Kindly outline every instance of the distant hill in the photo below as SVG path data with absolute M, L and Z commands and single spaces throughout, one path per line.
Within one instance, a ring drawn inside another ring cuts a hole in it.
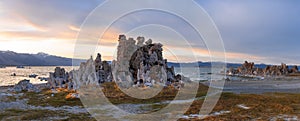
M 31 54 L 25 53 L 18 53 L 11 51 L 0 51 L 0 65 L 11 66 L 72 66 L 72 59 L 70 58 L 61 57 L 44 53 Z M 85 61 L 86 60 L 78 59 L 74 59 L 74 65 L 79 65 L 80 63 Z
M 0 67 L 1 65 L 10 66 L 72 66 L 72 59 L 70 58 L 63 57 L 52 55 L 47 54 L 42 52 L 35 54 L 22 53 L 18 53 L 11 51 L 0 51 Z M 212 63 L 216 65 L 221 64 L 223 63 L 221 62 L 200 62 L 186 63 L 182 63 L 168 62 L 168 66 L 181 67 L 179 66 L 186 67 L 197 66 L 197 65 L 201 67 L 211 67 Z M 241 66 L 243 64 L 237 63 L 226 63 L 226 66 L 236 68 Z M 74 59 L 74 65 L 80 65 L 81 62 L 85 62 L 87 60 L 79 59 Z M 268 65 L 265 64 L 255 64 L 255 67 L 264 68 Z M 111 63 L 111 60 L 107 62 Z
M 184 63 L 180 63 L 168 62 L 168 66 L 181 67 L 179 66 L 184 67 L 194 67 L 198 65 L 200 67 L 211 67 L 213 63 L 215 66 L 222 65 L 222 67 L 224 63 L 222 62 L 200 62 Z M 231 68 L 237 68 L 242 66 L 242 64 L 240 63 L 226 63 L 226 67 Z M 271 64 L 256 64 L 253 66 L 260 68 L 266 68 L 267 66 L 271 66 Z M 293 65 L 287 65 L 290 67 L 295 66 Z M 300 66 L 298 66 L 298 67 L 300 71 Z
M 169 66 L 180 67 L 180 66 L 185 67 L 197 66 L 198 65 L 200 67 L 211 67 L 213 63 L 216 66 L 221 65 L 222 67 L 224 63 L 222 62 L 200 62 L 184 63 L 178 63 L 168 62 L 168 64 Z M 243 65 L 240 63 L 226 63 L 226 67 L 238 68 L 239 67 Z M 262 68 L 264 68 L 269 65 L 263 64 L 255 64 L 255 67 Z

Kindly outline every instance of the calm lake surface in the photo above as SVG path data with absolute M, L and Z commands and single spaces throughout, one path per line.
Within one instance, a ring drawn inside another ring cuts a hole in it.
M 49 77 L 49 72 L 54 72 L 54 70 L 56 66 L 32 66 L 30 67 L 20 68 L 12 67 L 0 68 L 0 86 L 13 85 L 17 83 L 21 80 L 25 79 L 29 79 L 31 83 L 36 84 L 42 83 L 46 83 L 46 81 L 41 81 L 37 78 L 40 77 Z M 71 66 L 62 66 L 66 71 L 70 71 L 74 68 Z M 30 73 L 31 74 L 35 74 L 39 75 L 35 78 L 29 78 Z M 17 76 L 11 76 L 14 72 L 16 75 Z
M 286 79 L 279 80 L 273 79 L 267 79 L 259 81 L 253 80 L 252 82 L 250 78 L 234 77 L 229 76 L 228 78 L 233 81 L 226 82 L 224 86 L 224 91 L 228 92 L 245 93 L 252 93 L 275 92 L 294 92 L 299 93 L 300 91 L 299 87 L 300 83 L 299 79 L 292 79 L 294 80 Z M 29 79 L 32 84 L 48 83 L 45 81 L 40 81 L 39 77 L 49 77 L 49 72 L 54 72 L 55 66 L 36 66 L 34 67 L 30 67 L 20 68 L 12 67 L 0 68 L 0 86 L 14 85 L 21 80 L 25 79 Z M 213 72 L 220 72 L 220 70 L 211 68 L 196 68 L 184 67 L 182 68 L 175 68 L 175 73 L 181 74 L 189 78 L 193 81 L 200 81 L 204 84 L 209 85 L 209 81 L 205 80 L 220 80 L 225 78 L 224 74 L 218 73 L 211 73 Z M 78 69 L 78 66 L 73 67 L 71 66 L 59 66 L 63 68 L 68 72 L 74 69 Z M 29 78 L 30 73 L 39 75 L 35 78 Z M 14 72 L 17 76 L 11 76 Z
M 41 81 L 37 78 L 40 77 L 49 77 L 49 72 L 54 72 L 55 67 L 58 67 L 56 66 L 32 66 L 30 67 L 20 68 L 12 67 L 0 68 L 0 86 L 13 85 L 17 83 L 21 80 L 25 79 L 29 79 L 31 83 L 35 84 L 46 83 L 46 81 Z M 184 67 L 182 68 L 175 68 L 175 72 L 179 74 L 182 74 L 187 77 L 194 81 L 204 80 L 208 80 L 212 78 L 212 79 L 216 80 L 224 78 L 224 75 L 216 74 L 210 74 L 211 72 L 211 68 L 188 68 Z M 59 67 L 66 68 L 64 69 L 68 72 L 74 69 L 78 69 L 78 66 L 73 67 L 71 66 L 61 66 Z M 30 73 L 31 74 L 35 74 L 39 75 L 35 78 L 29 78 Z M 16 75 L 17 76 L 11 76 L 14 72 Z

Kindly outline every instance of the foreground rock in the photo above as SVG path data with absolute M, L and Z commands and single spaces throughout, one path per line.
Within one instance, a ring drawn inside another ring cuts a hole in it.
M 67 86 L 71 86 L 67 84 L 71 84 L 72 86 L 72 72 L 66 72 L 64 68 L 56 67 L 54 71 L 54 73 L 50 73 L 49 76 L 50 74 L 49 78 L 48 83 L 52 89 L 57 87 L 62 88 L 62 87 L 66 88 L 70 88 L 70 89 L 72 88 Z
M 15 92 L 20 92 L 24 91 L 33 92 L 40 92 L 40 90 L 31 83 L 30 84 L 30 80 L 23 79 L 25 80 L 22 80 L 15 85 L 13 89 L 14 89 Z

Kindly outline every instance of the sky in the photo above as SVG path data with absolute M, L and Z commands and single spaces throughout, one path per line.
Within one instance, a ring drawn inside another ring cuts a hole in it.
M 227 61 L 241 63 L 246 60 L 261 63 L 279 64 L 283 62 L 289 64 L 300 64 L 300 39 L 300 18 L 299 14 L 300 8 L 300 1 L 294 0 L 210 0 L 195 0 L 196 3 L 202 7 L 208 13 L 218 29 L 223 40 Z M 26 0 L 0 0 L 0 50 L 9 50 L 22 53 L 34 53 L 43 52 L 55 55 L 73 58 L 77 35 L 81 26 L 92 11 L 100 4 L 104 2 L 103 0 Z M 205 43 L 185 21 L 171 14 L 158 11 L 148 10 L 129 14 L 115 22 L 101 38 L 97 52 L 101 53 L 104 59 L 108 60 L 115 59 L 118 35 L 122 33 L 130 37 L 144 36 L 146 40 L 150 38 L 155 42 L 159 42 L 164 44 L 164 56 L 171 61 L 191 62 L 196 60 L 201 61 L 210 61 L 210 56 L 207 50 Z M 96 16 L 99 21 L 95 21 L 88 26 L 91 33 L 97 33 L 97 30 L 93 27 L 97 25 L 101 27 L 101 21 L 105 21 L 118 11 L 117 7 L 114 11 L 110 11 L 103 15 Z M 187 10 L 186 14 L 190 16 L 197 17 L 197 12 L 188 12 L 189 6 L 174 4 L 169 5 Z M 91 46 L 96 46 L 87 39 L 81 44 Z M 135 4 L 134 2 L 120 2 L 123 6 Z M 193 55 L 189 55 L 192 50 Z M 159 26 L 161 24 L 166 26 Z

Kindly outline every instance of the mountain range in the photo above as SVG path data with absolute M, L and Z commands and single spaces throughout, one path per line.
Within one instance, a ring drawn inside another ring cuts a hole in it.
M 11 51 L 0 51 L 0 65 L 9 66 L 72 66 L 72 58 L 68 58 L 52 55 L 47 54 L 42 52 L 35 54 L 22 53 L 18 53 Z M 80 63 L 85 61 L 86 60 L 78 59 L 73 59 L 74 63 L 74 65 L 79 65 Z
M 178 63 L 168 62 L 168 66 L 181 67 L 179 66 L 186 67 L 196 66 L 198 65 L 200 67 L 211 67 L 212 65 L 217 66 L 224 66 L 224 63 L 222 62 L 199 62 L 183 63 Z M 226 63 L 226 67 L 227 67 L 231 68 L 229 67 L 236 68 L 242 66 L 242 64 L 238 63 Z M 255 67 L 262 68 L 264 68 L 269 65 L 266 64 L 255 64 Z
M 36 54 L 21 53 L 17 53 L 12 51 L 0 51 L 0 66 L 72 66 L 72 60 L 75 66 L 80 65 L 81 62 L 85 62 L 87 60 L 81 59 L 75 59 L 63 57 L 52 55 L 46 53 L 40 52 Z M 181 67 L 179 66 L 186 67 L 197 66 L 197 65 L 201 67 L 209 67 L 213 64 L 218 65 L 222 64 L 222 62 L 200 62 L 186 63 L 182 63 L 168 62 L 168 66 Z M 243 64 L 237 63 L 226 63 L 227 67 L 231 67 L 235 68 L 240 66 Z M 261 68 L 265 68 L 268 64 L 255 64 L 255 66 Z M 111 63 L 110 60 L 109 63 Z

